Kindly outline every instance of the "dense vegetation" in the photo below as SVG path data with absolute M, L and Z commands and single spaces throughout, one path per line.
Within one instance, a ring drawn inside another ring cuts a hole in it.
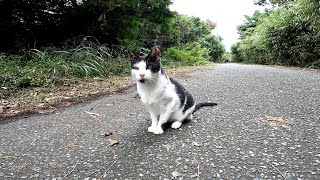
M 62 79 L 104 77 L 127 74 L 129 70 L 129 65 L 127 53 L 128 49 L 135 49 L 146 53 L 153 44 L 161 46 L 163 54 L 163 64 L 169 66 L 202 64 L 211 61 L 221 61 L 225 51 L 220 38 L 210 34 L 215 25 L 212 21 L 203 21 L 198 18 L 185 16 L 169 10 L 170 0 L 159 1 L 153 0 L 86 0 L 82 1 L 72 0 L 21 0 L 17 1 L 7 0 L 1 0 L 0 7 L 0 97 L 6 97 L 22 87 L 48 87 L 58 83 Z
M 251 16 L 247 16 L 244 24 L 238 26 L 238 32 L 240 36 L 240 40 L 237 44 L 233 45 L 231 50 L 233 61 L 239 62 L 265 64 L 274 64 L 292 66 L 307 67 L 320 68 L 320 3 L 316 0 L 273 0 L 269 2 L 265 0 L 260 0 L 256 2 L 263 5 L 267 3 L 271 4 L 273 8 L 265 10 L 264 12 L 256 12 Z

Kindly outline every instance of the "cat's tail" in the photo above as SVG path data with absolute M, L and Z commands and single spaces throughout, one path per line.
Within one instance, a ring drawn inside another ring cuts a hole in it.
M 202 103 L 197 103 L 195 106 L 195 108 L 193 112 L 192 113 L 192 114 L 199 110 L 201 107 L 208 106 L 216 106 L 217 104 L 218 103 L 206 102 L 200 102 Z

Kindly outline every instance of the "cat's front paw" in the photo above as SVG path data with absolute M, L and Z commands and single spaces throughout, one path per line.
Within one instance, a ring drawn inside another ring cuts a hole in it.
M 154 132 L 157 127 L 155 126 L 151 126 L 148 128 L 148 132 L 150 132 L 154 133 Z
M 174 129 L 176 129 L 180 128 L 180 127 L 182 123 L 179 121 L 174 121 L 176 122 L 172 123 L 171 127 Z
M 164 132 L 162 128 L 160 127 L 156 127 L 153 132 L 155 134 L 162 134 Z

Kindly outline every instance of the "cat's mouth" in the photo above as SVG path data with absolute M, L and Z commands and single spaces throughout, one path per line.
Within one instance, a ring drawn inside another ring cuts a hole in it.
M 141 79 L 140 81 L 141 83 L 145 83 L 145 79 Z

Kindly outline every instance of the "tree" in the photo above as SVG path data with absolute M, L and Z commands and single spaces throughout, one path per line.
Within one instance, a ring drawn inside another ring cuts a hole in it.
M 241 40 L 239 44 L 235 45 L 232 52 L 234 57 L 239 57 L 244 61 L 249 63 L 272 64 L 279 64 L 293 66 L 315 66 L 316 63 L 320 67 L 320 50 L 319 46 L 320 42 L 320 23 L 319 21 L 320 17 L 320 3 L 312 0 L 294 0 L 296 1 L 289 2 L 287 6 L 276 8 L 270 11 L 266 15 L 258 16 L 257 23 L 252 24 L 250 20 L 246 22 L 238 29 L 241 36 Z M 255 15 L 247 19 L 252 19 Z
M 199 41 L 210 34 L 212 30 L 212 29 L 207 22 L 201 20 L 200 18 L 196 17 L 190 17 L 185 15 L 175 14 L 174 18 L 172 20 L 172 27 L 174 27 L 171 33 L 173 33 L 172 40 L 169 41 L 174 42 L 178 44 L 182 43 L 184 44 Z
M 295 0 L 254 0 L 254 4 L 263 6 L 266 5 L 270 4 L 274 6 L 276 5 L 277 6 L 283 6 L 288 4 L 293 1 Z
M 60 31 L 55 31 L 57 26 L 60 24 L 62 16 L 68 8 L 68 4 L 72 5 L 75 1 L 63 0 L 52 1 L 28 0 L 13 1 L 9 0 L 2 0 L 0 3 L 0 35 L 1 37 L 0 50 L 7 51 L 13 49 L 29 48 L 33 48 L 40 44 L 52 42 L 57 39 L 60 39 Z
M 224 46 L 221 42 L 221 38 L 214 35 L 209 35 L 202 40 L 201 45 L 209 50 L 209 56 L 211 61 L 217 62 L 221 62 L 222 60 L 223 55 L 225 54 L 225 50 Z
M 149 40 L 147 39 L 142 42 L 138 41 L 142 34 L 149 38 L 157 38 L 160 31 L 164 30 L 173 14 L 169 9 L 170 0 L 164 0 L 160 1 L 150 0 L 89 0 L 80 1 L 74 0 L 22 0 L 18 1 L 6 0 L 0 1 L 0 32 L 1 38 L 0 47 L 0 51 L 6 52 L 12 49 L 19 50 L 34 48 L 40 48 L 44 46 L 61 46 L 64 41 L 69 38 L 73 38 L 81 35 L 86 36 L 95 36 L 99 42 L 110 44 L 121 44 L 127 46 L 145 45 Z
M 244 39 L 246 36 L 250 36 L 253 32 L 258 24 L 260 19 L 269 15 L 269 11 L 267 9 L 265 12 L 255 11 L 253 15 L 251 16 L 245 15 L 245 22 L 237 27 L 238 33 L 240 35 L 240 39 Z

